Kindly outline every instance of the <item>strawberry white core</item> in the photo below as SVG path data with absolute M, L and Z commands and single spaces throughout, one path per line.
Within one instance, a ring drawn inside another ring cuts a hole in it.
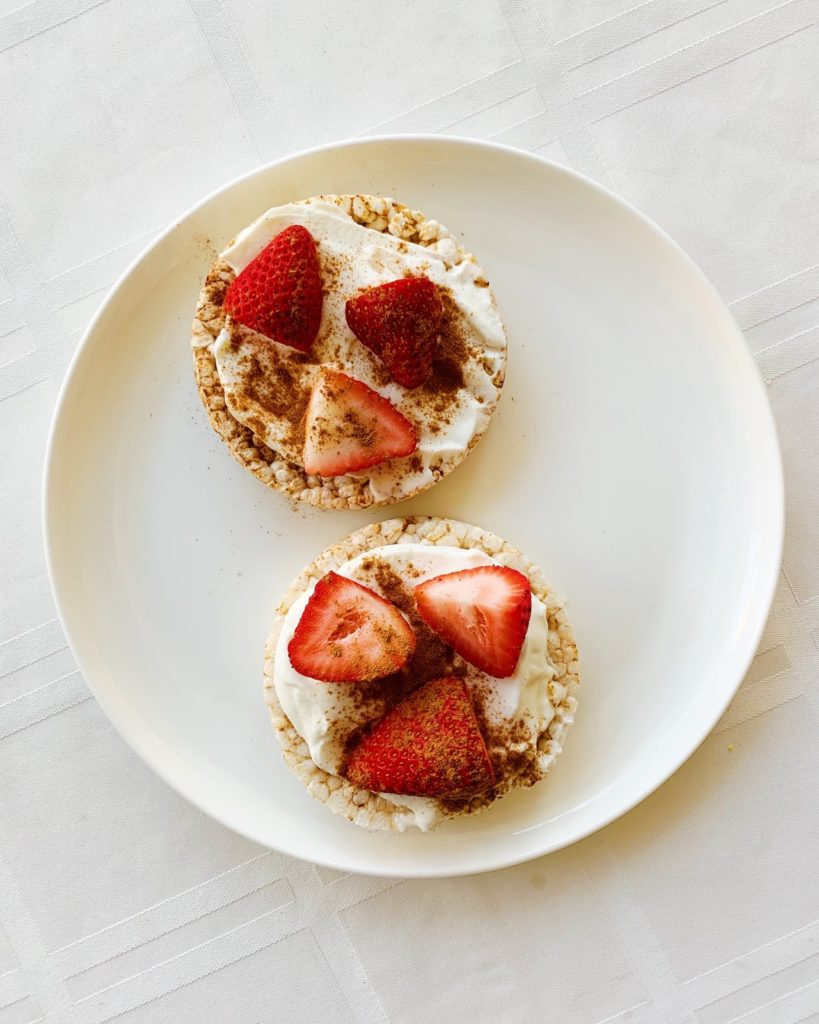
M 336 684 L 320 682 L 297 673 L 288 657 L 288 645 L 313 590 L 312 585 L 293 604 L 286 615 L 276 648 L 274 675 L 275 694 L 288 719 L 306 742 L 315 765 L 334 775 L 343 770 L 347 740 L 355 731 L 384 712 L 376 702 L 359 700 L 355 683 Z M 461 661 L 468 687 L 482 689 L 484 713 L 488 722 L 497 725 L 517 723 L 516 742 L 535 746 L 556 712 L 549 696 L 549 685 L 556 673 L 548 653 L 548 626 L 545 605 L 533 594 L 530 621 L 514 674 L 502 680 L 489 677 Z M 379 591 L 379 585 L 365 568 L 375 560 L 386 565 L 410 587 L 438 575 L 497 563 L 482 550 L 409 542 L 375 548 L 352 559 L 334 571 Z M 382 795 L 415 816 L 415 824 L 424 830 L 434 827 L 445 814 L 433 798 Z

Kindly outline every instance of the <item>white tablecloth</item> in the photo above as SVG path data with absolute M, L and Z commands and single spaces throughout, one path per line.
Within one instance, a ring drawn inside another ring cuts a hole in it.
M 622 1024 L 817 1024 L 819 1017 L 819 446 L 819 37 L 816 0 L 300 0 L 0 0 L 0 921 L 0 1022 L 317 1022 Z M 701 265 L 731 307 L 768 384 L 785 454 L 789 520 L 783 572 L 769 627 L 744 685 L 716 731 L 671 782 L 624 819 L 571 849 L 515 869 L 454 881 L 390 881 L 335 874 L 264 851 L 205 818 L 154 777 L 108 725 L 71 660 L 48 589 L 38 515 L 44 443 L 61 376 L 85 325 L 116 276 L 166 222 L 223 181 L 292 150 L 350 135 L 429 130 L 494 139 L 545 154 L 614 188 L 666 228 Z

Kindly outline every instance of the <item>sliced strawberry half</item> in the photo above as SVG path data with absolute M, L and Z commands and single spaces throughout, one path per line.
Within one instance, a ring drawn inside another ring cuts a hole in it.
M 354 784 L 370 791 L 436 797 L 466 797 L 487 789 L 495 782 L 494 772 L 465 683 L 458 677 L 445 677 L 429 681 L 391 709 L 355 747 L 347 763 L 346 774 Z
M 288 646 L 288 652 L 292 666 L 303 675 L 326 682 L 367 681 L 384 677 L 402 668 L 414 652 L 416 643 L 414 631 L 396 607 L 369 588 L 331 571 L 318 582 L 304 610 Z
M 521 573 L 508 567 L 489 565 L 442 575 L 425 581 L 414 588 L 414 595 L 418 611 L 426 623 L 469 663 L 496 678 L 503 678 L 513 675 L 528 628 L 531 610 L 531 590 L 527 578 Z
M 225 309 L 240 323 L 276 341 L 307 352 L 315 339 L 320 325 L 322 305 L 321 275 L 315 242 L 309 231 L 301 225 L 291 225 L 278 234 L 237 276 L 227 289 L 224 302 Z
M 340 372 L 323 367 L 316 383 L 307 406 L 303 455 L 304 467 L 307 473 L 330 477 L 369 468 L 391 458 L 409 455 L 417 449 L 417 437 L 414 427 L 390 402 L 363 383 Z
M 345 313 L 348 326 L 358 339 L 381 359 L 395 381 L 406 388 L 416 388 L 425 381 L 431 370 L 443 315 L 443 306 L 436 284 L 424 277 L 399 279 L 370 289 L 346 302 Z

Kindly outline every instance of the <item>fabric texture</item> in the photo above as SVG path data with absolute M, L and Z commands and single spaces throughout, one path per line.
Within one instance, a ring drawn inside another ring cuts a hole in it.
M 819 1021 L 819 469 L 819 37 L 817 0 L 356 0 L 352 3 L 239 0 L 0 0 L 0 454 L 0 1024 L 270 1021 L 423 1024 L 427 1021 L 580 1024 L 815 1024 Z M 789 520 L 783 570 L 767 632 L 742 688 L 712 735 L 672 780 L 625 818 L 569 849 L 511 870 L 451 881 L 400 881 L 341 875 L 265 851 L 223 829 L 172 793 L 123 743 L 94 702 L 67 649 L 47 582 L 39 521 L 44 446 L 58 387 L 82 331 L 117 275 L 168 221 L 226 180 L 296 149 L 348 136 L 409 131 L 443 132 L 496 140 L 548 156 L 613 188 L 668 230 L 703 268 L 735 315 L 767 383 L 784 450 Z

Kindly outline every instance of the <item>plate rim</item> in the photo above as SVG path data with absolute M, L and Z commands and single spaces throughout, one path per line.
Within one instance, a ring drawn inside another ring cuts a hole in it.
M 280 853 L 327 868 L 375 877 L 432 878 L 460 877 L 512 867 L 561 850 L 601 830 L 636 807 L 668 781 L 689 760 L 713 730 L 737 692 L 756 653 L 773 604 L 783 561 L 785 521 L 785 494 L 783 460 L 775 418 L 759 368 L 730 309 L 700 267 L 662 227 L 620 195 L 586 175 L 543 156 L 505 144 L 457 135 L 430 133 L 410 133 L 351 137 L 301 149 L 264 163 L 220 185 L 170 221 L 166 227 L 137 254 L 115 280 L 84 331 L 70 359 L 58 391 L 48 431 L 42 475 L 41 524 L 47 574 L 58 617 L 77 667 L 106 717 L 134 753 L 174 791 L 214 821 L 248 839 Z M 173 772 L 173 766 L 162 761 L 143 742 L 126 717 L 114 712 L 106 696 L 96 688 L 68 626 L 65 583 L 61 592 L 55 565 L 55 448 L 75 376 L 84 351 L 101 320 L 131 276 L 181 225 L 219 196 L 284 165 L 331 151 L 387 144 L 420 144 L 482 149 L 542 166 L 585 185 L 634 217 L 680 257 L 725 315 L 737 364 L 755 390 L 757 410 L 753 416 L 769 443 L 768 466 L 762 472 L 769 485 L 768 505 L 771 518 L 764 544 L 768 550 L 769 578 L 758 584 L 757 618 L 743 655 L 738 662 L 737 675 L 701 729 L 692 734 L 690 748 L 679 760 L 592 824 L 578 828 L 562 838 L 521 853 L 504 854 L 501 849 L 478 862 L 450 869 L 420 865 L 397 876 L 388 866 L 350 864 L 351 857 L 306 856 L 302 850 L 289 847 L 286 836 L 276 845 L 232 818 L 227 808 L 221 814 L 208 807 Z

